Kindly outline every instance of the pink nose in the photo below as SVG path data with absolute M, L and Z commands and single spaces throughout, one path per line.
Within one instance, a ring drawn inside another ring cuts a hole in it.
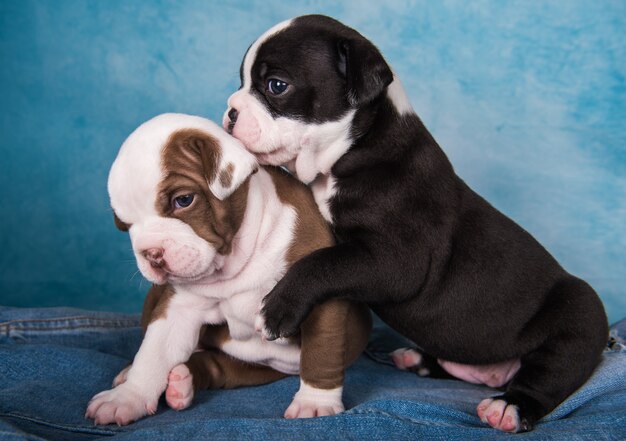
M 160 268 L 164 266 L 165 262 L 163 258 L 164 250 L 161 248 L 153 248 L 142 251 L 142 255 L 149 261 L 152 266 L 156 268 Z

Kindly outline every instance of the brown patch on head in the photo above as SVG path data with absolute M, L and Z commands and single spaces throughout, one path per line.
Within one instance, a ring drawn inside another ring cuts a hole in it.
M 234 168 L 234 166 L 232 163 L 228 163 L 228 164 L 225 169 L 221 171 L 219 176 L 219 180 L 222 186 L 226 188 L 230 187 L 232 180 Z
M 209 134 L 199 129 L 185 129 L 174 132 L 163 147 L 162 154 L 162 166 L 164 173 L 164 178 L 159 186 L 156 207 L 158 213 L 165 217 L 177 218 L 190 225 L 196 234 L 214 246 L 221 255 L 230 254 L 232 241 L 241 224 L 247 203 L 248 185 L 247 180 L 225 200 L 221 201 L 211 193 L 209 186 L 217 177 L 222 152 L 219 142 Z M 193 193 L 194 199 L 191 205 L 182 209 L 175 209 L 171 201 L 176 197 Z M 232 180 L 234 165 L 230 164 L 224 171 L 230 171 L 228 179 Z M 228 178 L 220 173 L 219 180 Z
M 311 191 L 307 186 L 296 179 L 283 169 L 278 167 L 264 166 L 265 170 L 270 174 L 281 202 L 293 206 L 297 214 L 296 228 L 286 257 L 288 267 L 301 258 L 309 254 L 315 250 L 333 245 L 334 241 L 329 225 L 320 213 Z
M 115 212 L 113 212 L 114 220 L 114 222 L 117 228 L 121 231 L 126 232 L 129 230 L 130 226 L 130 225 L 120 220 L 118 216 L 117 216 Z

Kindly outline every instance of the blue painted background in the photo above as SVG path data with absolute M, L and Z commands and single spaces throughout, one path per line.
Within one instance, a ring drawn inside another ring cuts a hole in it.
M 171 111 L 198 114 L 219 120 L 228 95 L 238 87 L 239 62 L 249 44 L 266 29 L 280 20 L 305 13 L 318 12 L 332 15 L 360 30 L 378 45 L 405 84 L 416 110 L 452 159 L 459 174 L 492 203 L 533 233 L 570 271 L 590 281 L 603 298 L 612 322 L 626 314 L 626 2 L 612 1 L 523 2 L 509 1 L 431 1 L 362 2 L 257 0 L 225 2 L 193 1 L 6 1 L 0 2 L 0 304 L 25 306 L 44 305 L 71 305 L 91 309 L 138 311 L 148 285 L 136 271 L 127 236 L 114 229 L 106 192 L 107 171 L 122 141 L 141 122 L 161 112 Z

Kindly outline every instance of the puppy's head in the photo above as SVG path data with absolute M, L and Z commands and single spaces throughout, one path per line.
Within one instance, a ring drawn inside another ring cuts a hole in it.
M 108 188 L 116 224 L 121 230 L 129 231 L 138 266 L 144 277 L 156 284 L 170 283 L 189 283 L 200 280 L 218 270 L 231 250 L 232 241 L 243 219 L 247 197 L 247 179 L 257 168 L 256 160 L 240 143 L 211 121 L 198 117 L 179 114 L 164 114 L 149 120 L 134 131 L 123 144 L 109 173 Z
M 307 150 L 314 154 L 316 150 L 334 143 L 348 143 L 352 133 L 352 120 L 356 111 L 372 104 L 382 97 L 394 77 L 391 70 L 376 47 L 359 33 L 329 17 L 314 15 L 299 17 L 276 25 L 256 40 L 247 51 L 241 66 L 241 88 L 229 98 L 222 125 L 255 154 L 262 163 L 284 164 L 294 160 L 303 151 Z

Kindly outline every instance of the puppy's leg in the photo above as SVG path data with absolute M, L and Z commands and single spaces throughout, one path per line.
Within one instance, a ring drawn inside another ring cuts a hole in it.
M 156 320 L 149 324 L 142 344 L 127 374 L 126 381 L 113 389 L 102 392 L 93 397 L 88 406 L 86 416 L 94 419 L 96 424 L 116 423 L 120 425 L 125 425 L 144 416 L 155 412 L 160 395 L 166 388 L 169 372 L 177 365 L 187 360 L 196 347 L 201 324 L 202 317 L 194 315 L 194 311 L 187 308 L 175 306 L 169 303 L 166 316 Z
M 344 377 L 346 368 L 357 359 L 366 346 L 371 328 L 371 317 L 366 307 L 339 300 L 330 300 L 316 307 L 302 325 L 301 334 L 301 364 L 300 369 L 301 385 L 292 402 L 285 412 L 285 418 L 302 418 L 337 414 L 344 410 L 342 396 Z
M 209 350 L 196 352 L 192 354 L 188 362 L 176 366 L 170 373 L 168 384 L 165 394 L 168 405 L 173 409 L 180 410 L 187 408 L 191 404 L 195 391 L 207 389 L 227 389 L 239 387 L 266 384 L 283 378 L 288 375 L 268 367 L 249 363 L 234 358 L 216 349 Z
M 543 343 L 535 350 L 522 357 L 520 369 L 509 384 L 504 394 L 484 400 L 477 406 L 477 412 L 482 421 L 500 430 L 514 432 L 530 430 L 537 421 L 549 413 L 587 380 L 599 362 L 608 337 L 608 328 L 604 311 L 601 302 L 593 290 L 584 282 L 573 277 L 569 277 L 556 284 L 549 294 L 540 312 L 524 331 L 530 335 L 545 335 Z
M 171 289 L 166 285 L 152 285 L 147 294 L 143 304 L 141 319 L 142 334 L 145 335 L 153 313 L 156 307 L 164 300 L 164 295 L 171 295 Z M 129 371 L 132 365 L 133 364 L 129 364 L 114 378 L 112 386 L 116 387 L 125 382 Z

